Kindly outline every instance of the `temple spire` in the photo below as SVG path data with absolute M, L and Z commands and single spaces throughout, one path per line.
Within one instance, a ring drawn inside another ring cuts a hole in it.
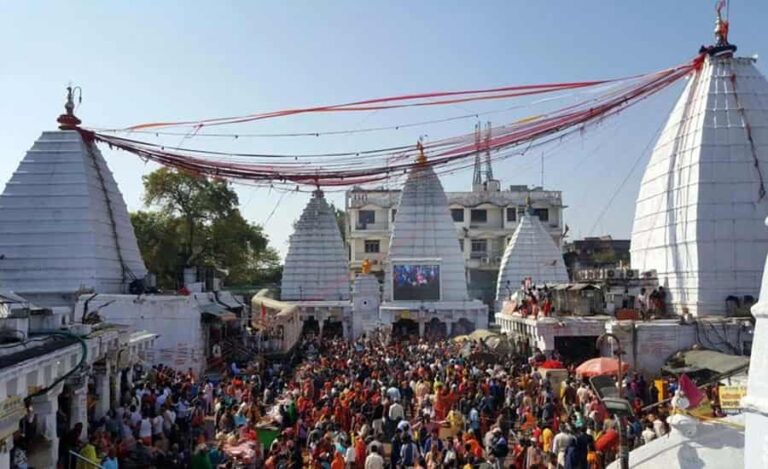
M 82 91 L 79 86 L 73 87 L 71 85 L 67 87 L 67 100 L 64 107 L 65 107 L 66 114 L 61 114 L 57 119 L 57 121 L 61 130 L 73 130 L 78 128 L 79 124 L 81 124 L 81 120 L 74 115 L 75 104 L 73 99 L 76 91 L 78 94 L 78 104 L 82 102 Z

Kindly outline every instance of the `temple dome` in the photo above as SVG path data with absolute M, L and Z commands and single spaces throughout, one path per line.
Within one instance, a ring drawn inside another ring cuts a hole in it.
M 660 283 L 669 291 L 669 302 L 677 313 L 689 312 L 695 315 L 724 314 L 726 297 L 758 296 L 763 260 L 768 250 L 768 235 L 761 224 L 768 213 L 768 200 L 765 195 L 765 180 L 768 176 L 768 84 L 750 58 L 734 58 L 726 54 L 705 59 L 701 69 L 693 74 L 670 116 L 648 163 L 638 195 L 631 242 L 631 266 L 642 271 L 656 270 Z
M 126 293 L 130 281 L 145 278 L 146 272 L 124 200 L 106 163 L 95 144 L 84 141 L 79 132 L 72 130 L 44 132 L 28 152 L 7 184 L 0 198 L 0 285 L 22 294 L 55 295 L 59 302 L 67 303 L 61 295 L 67 296 L 83 290 L 92 290 L 98 293 Z
M 345 249 L 333 210 L 324 197 L 321 190 L 314 193 L 295 226 L 295 230 L 289 241 L 289 249 L 285 260 L 282 279 L 281 296 L 282 300 L 310 300 L 333 301 L 350 300 L 350 286 Z
M 415 167 L 410 171 L 402 191 L 394 222 L 389 249 L 388 268 L 386 269 L 384 295 L 385 301 L 392 301 L 392 272 L 393 264 L 401 263 L 438 263 L 440 267 L 441 301 L 462 301 L 469 300 L 465 270 L 464 258 L 460 248 L 458 235 L 451 216 L 447 199 L 440 181 L 430 166 L 423 164 Z
M 554 283 L 566 283 L 569 279 L 561 251 L 535 215 L 527 214 L 522 217 L 505 250 L 499 271 L 497 283 L 496 301 L 502 301 L 509 296 L 508 288 L 512 291 L 517 290 L 523 280 L 530 276 L 535 284 Z

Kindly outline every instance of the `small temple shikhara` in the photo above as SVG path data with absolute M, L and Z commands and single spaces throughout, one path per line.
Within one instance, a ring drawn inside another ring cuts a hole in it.
M 348 336 L 351 330 L 353 319 L 351 313 L 350 288 L 344 243 L 341 236 L 333 208 L 327 202 L 322 191 L 318 189 L 312 193 L 312 197 L 295 225 L 295 232 L 290 236 L 289 248 L 285 261 L 281 289 L 281 300 L 297 305 L 302 323 L 317 333 L 323 334 L 326 326 L 333 327 L 344 336 Z
M 567 283 L 569 279 L 561 249 L 543 227 L 538 217 L 528 212 L 523 215 L 518 226 L 509 241 L 505 249 L 497 281 L 496 298 L 497 306 L 496 310 L 500 311 L 504 301 L 509 300 L 512 292 L 518 290 L 522 281 L 527 278 L 535 279 L 539 284 L 550 284 Z

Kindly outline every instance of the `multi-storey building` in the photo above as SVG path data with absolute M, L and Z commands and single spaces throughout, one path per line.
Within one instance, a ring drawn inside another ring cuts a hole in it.
M 517 226 L 528 199 L 533 210 L 559 247 L 563 232 L 563 208 L 561 191 L 544 190 L 540 187 L 514 186 L 502 191 L 500 181 L 489 179 L 480 183 L 476 177 L 472 192 L 446 192 L 457 235 L 457 240 L 464 255 L 470 296 L 484 300 L 490 306 L 493 302 L 498 272 L 505 247 Z M 372 272 L 383 278 L 383 263 L 387 256 L 392 227 L 400 197 L 400 190 L 354 188 L 346 193 L 346 240 L 348 251 L 350 275 L 360 272 L 363 260 L 368 259 L 372 265 Z

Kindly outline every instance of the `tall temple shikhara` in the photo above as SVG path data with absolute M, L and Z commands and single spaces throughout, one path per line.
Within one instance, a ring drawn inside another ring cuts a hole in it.
M 660 284 L 669 292 L 668 300 L 676 313 L 696 316 L 725 314 L 726 298 L 748 301 L 758 295 L 764 254 L 768 251 L 768 234 L 762 224 L 768 213 L 766 182 L 768 175 L 768 83 L 754 65 L 756 59 L 734 57 L 735 47 L 727 42 L 727 23 L 718 18 L 717 45 L 702 50 L 704 57 L 699 70 L 692 74 L 657 143 L 645 172 L 637 201 L 631 243 L 631 265 L 641 271 L 656 270 Z
M 350 282 L 347 272 L 347 260 L 344 245 L 333 209 L 328 203 L 320 189 L 314 191 L 310 200 L 296 223 L 294 232 L 290 238 L 289 248 L 284 265 L 281 289 L 281 300 L 295 304 L 298 308 L 300 322 L 304 325 L 312 325 L 316 332 L 322 334 L 325 326 L 334 327 L 335 332 L 347 336 L 352 329 Z
M 381 315 L 383 322 L 396 324 L 401 321 L 417 325 L 420 335 L 446 336 L 469 333 L 473 330 L 488 327 L 487 306 L 478 300 L 473 300 L 468 296 L 465 264 L 445 193 L 441 183 L 431 166 L 427 164 L 423 148 L 419 145 L 419 163 L 412 168 L 403 187 L 392 232 L 388 257 L 385 269 L 385 277 Z
M 0 285 L 44 305 L 55 306 L 72 304 L 78 292 L 128 293 L 131 282 L 144 279 L 146 273 L 126 205 L 111 172 L 97 146 L 84 138 L 75 128 L 80 123 L 73 113 L 74 105 L 71 88 L 65 114 L 59 117 L 60 131 L 45 131 L 28 152 L 7 184 L 0 198 Z
M 350 300 L 350 288 L 345 249 L 332 207 L 327 202 L 322 191 L 316 190 L 296 224 L 294 233 L 291 235 L 289 249 L 285 260 L 280 297 L 284 300 Z

